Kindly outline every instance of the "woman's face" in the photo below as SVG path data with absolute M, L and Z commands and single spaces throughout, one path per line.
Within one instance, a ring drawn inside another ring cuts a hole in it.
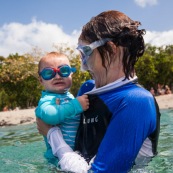
M 102 87 L 108 84 L 113 82 L 122 77 L 125 76 L 123 69 L 122 60 L 122 51 L 120 47 L 118 48 L 112 43 L 111 42 L 109 43 L 114 51 L 114 54 L 110 57 L 113 61 L 108 66 L 108 63 L 105 58 L 105 65 L 107 68 L 107 72 L 105 67 L 103 67 L 102 63 L 102 59 L 100 54 L 97 48 L 93 50 L 93 52 L 89 58 L 88 59 L 85 65 L 82 64 L 82 66 L 84 70 L 88 70 L 89 72 L 92 76 L 95 81 L 95 84 L 96 88 Z M 84 46 L 89 44 L 89 43 L 79 40 L 79 45 Z
M 92 76 L 92 77 L 95 81 L 96 88 L 102 87 L 102 86 L 106 85 L 108 81 L 107 78 L 106 70 L 102 65 L 102 61 L 99 51 L 96 49 L 94 49 L 92 54 L 91 55 L 88 59 L 85 65 L 83 64 L 81 65 L 84 70 L 88 70 L 89 72 Z M 79 41 L 79 45 L 85 46 L 83 45 L 88 45 L 88 43 L 83 41 Z

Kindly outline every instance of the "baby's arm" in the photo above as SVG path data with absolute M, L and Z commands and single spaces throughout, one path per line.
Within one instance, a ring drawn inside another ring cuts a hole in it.
M 56 100 L 55 97 L 52 97 L 52 99 L 44 99 L 44 101 L 42 101 L 40 100 L 39 104 L 35 111 L 37 117 L 41 118 L 44 122 L 48 124 L 53 125 L 59 124 L 65 121 L 66 118 L 70 118 L 73 117 L 87 109 L 88 109 L 89 105 L 88 96 L 86 95 L 84 95 L 77 98 L 78 99 L 73 99 L 66 103 L 58 105 Z
M 66 143 L 63 138 L 61 131 L 58 127 L 52 127 L 48 132 L 47 137 L 48 141 L 52 148 L 53 154 L 57 157 L 58 157 L 60 161 L 58 163 L 60 167 L 63 171 L 71 171 L 77 173 L 87 173 L 89 169 L 88 163 L 86 162 L 84 158 L 77 153 L 72 150 Z

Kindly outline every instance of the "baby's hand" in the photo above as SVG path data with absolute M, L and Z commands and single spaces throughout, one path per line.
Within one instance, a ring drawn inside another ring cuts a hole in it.
M 86 111 L 89 107 L 89 102 L 88 95 L 84 95 L 77 97 L 77 98 L 81 105 L 84 111 Z

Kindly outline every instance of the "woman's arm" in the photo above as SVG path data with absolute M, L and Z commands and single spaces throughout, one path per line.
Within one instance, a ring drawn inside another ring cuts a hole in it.
M 126 102 L 122 103 L 112 116 L 111 121 L 108 127 L 105 135 L 99 147 L 96 157 L 92 166 L 92 170 L 101 173 L 114 172 L 118 172 L 125 173 L 129 171 L 133 165 L 136 157 L 145 139 L 153 132 L 156 127 L 156 115 L 155 108 L 153 99 L 150 103 L 145 99 L 131 99 Z

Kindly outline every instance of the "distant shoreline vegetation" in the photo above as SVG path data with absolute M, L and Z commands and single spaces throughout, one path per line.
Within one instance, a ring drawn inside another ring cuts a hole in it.
M 0 111 L 2 111 L 4 107 L 14 110 L 17 106 L 23 109 L 37 106 L 38 100 L 40 96 L 42 88 L 38 80 L 37 67 L 37 63 L 41 57 L 41 53 L 34 52 L 30 54 L 20 55 L 17 53 L 14 55 L 10 55 L 7 57 L 0 56 Z M 172 78 L 173 74 L 173 45 L 169 45 L 164 47 L 157 47 L 146 44 L 146 49 L 144 54 L 138 61 L 135 66 L 137 75 L 139 83 L 149 91 L 151 87 L 157 90 L 158 83 L 164 86 L 167 85 L 173 90 L 173 82 Z M 75 95 L 76 95 L 79 88 L 82 83 L 87 80 L 91 78 L 88 72 L 82 72 L 80 69 L 80 59 L 79 55 L 75 54 L 73 49 L 68 47 L 62 48 L 57 46 L 56 48 L 58 52 L 66 53 L 69 57 L 72 66 L 76 67 L 77 71 L 73 76 L 73 85 L 70 91 Z

